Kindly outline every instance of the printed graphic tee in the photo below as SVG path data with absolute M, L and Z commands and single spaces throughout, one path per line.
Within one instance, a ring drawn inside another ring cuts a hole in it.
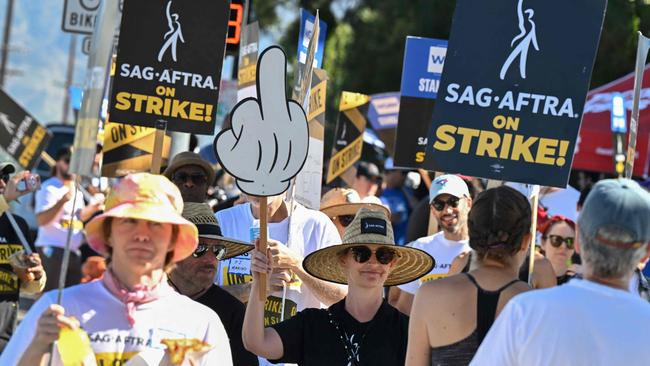
M 272 326 L 280 335 L 283 345 L 283 355 L 281 359 L 270 362 L 280 362 L 295 363 L 303 366 L 366 365 L 378 366 L 387 365 L 404 365 L 408 339 L 408 317 L 384 301 L 373 319 L 365 323 L 359 322 L 345 311 L 345 299 L 326 309 L 307 309 L 298 313 L 295 317 Z M 347 341 L 350 354 L 343 347 Z M 348 357 L 352 357 L 353 362 L 349 364 Z M 339 325 L 337 329 L 334 324 Z
M 10 264 L 9 259 L 13 253 L 24 250 L 18 236 L 11 225 L 6 213 L 0 216 L 0 301 L 8 301 L 17 302 L 19 298 L 20 283 L 18 277 L 14 272 Z M 14 214 L 14 218 L 25 238 L 29 238 L 29 231 L 28 226 L 24 219 Z
M 426 275 L 416 280 L 399 286 L 400 289 L 413 295 L 421 285 L 425 282 L 442 278 L 447 277 L 453 259 L 461 253 L 470 251 L 469 240 L 456 241 L 448 240 L 444 237 L 444 232 L 441 231 L 431 236 L 423 237 L 413 242 L 408 246 L 423 250 L 432 256 L 435 260 L 435 267 Z
M 76 195 L 75 213 L 72 212 L 73 204 L 72 198 L 64 204 L 62 209 L 58 215 L 47 225 L 39 226 L 38 231 L 37 238 L 35 242 L 35 247 L 50 246 L 64 248 L 66 241 L 71 217 L 72 221 L 73 233 L 71 239 L 71 250 L 75 251 L 79 249 L 83 239 L 83 223 L 77 216 L 78 212 L 85 207 L 83 196 L 79 190 Z M 47 210 L 52 207 L 69 191 L 74 195 L 73 185 L 69 186 L 56 177 L 52 177 L 44 182 L 35 196 L 35 213 L 37 214 Z
M 116 298 L 106 289 L 100 280 L 64 289 L 62 302 L 66 315 L 75 317 L 89 336 L 91 345 L 98 365 L 122 365 L 137 354 L 141 352 L 164 354 L 165 346 L 160 343 L 161 339 L 199 339 L 214 347 L 202 357 L 200 365 L 232 365 L 232 361 L 228 337 L 222 323 L 215 312 L 168 287 L 158 300 L 136 306 L 135 325 L 131 328 L 126 317 L 126 305 Z M 4 351 L 0 357 L 0 365 L 15 365 L 32 340 L 39 318 L 49 305 L 56 303 L 56 291 L 50 291 L 45 294 L 31 307 Z M 57 352 L 54 356 L 54 365 L 63 365 Z

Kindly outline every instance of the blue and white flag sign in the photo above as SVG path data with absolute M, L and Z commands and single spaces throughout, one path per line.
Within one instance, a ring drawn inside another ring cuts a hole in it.
M 315 20 L 315 16 L 301 8 L 300 11 L 301 16 L 299 37 L 298 44 L 298 61 L 303 64 L 305 63 L 308 51 L 309 43 L 313 33 Z M 322 68 L 325 41 L 327 33 L 327 24 L 321 19 L 319 19 L 319 35 L 314 60 L 314 67 L 318 68 Z
M 627 128 L 626 113 L 625 102 L 622 93 L 616 93 L 612 98 L 611 121 L 611 128 L 612 132 L 616 133 L 620 133 L 624 134 L 627 133 Z
M 408 36 L 406 42 L 401 85 L 401 94 L 405 96 L 432 99 L 436 99 L 445 60 L 448 42 L 444 40 Z
M 373 129 L 377 131 L 385 129 L 396 128 L 398 123 L 398 119 L 400 102 L 400 92 L 389 92 L 387 93 L 383 93 L 371 95 L 368 113 L 367 117 L 370 122 Z

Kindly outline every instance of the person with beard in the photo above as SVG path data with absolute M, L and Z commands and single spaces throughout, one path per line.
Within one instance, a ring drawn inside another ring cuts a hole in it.
M 82 277 L 81 268 L 81 255 L 79 249 L 83 240 L 83 222 L 87 220 L 100 209 L 102 202 L 96 202 L 89 205 L 85 204 L 83 196 L 79 190 L 75 195 L 75 187 L 74 176 L 68 172 L 71 154 L 71 146 L 65 146 L 58 150 L 55 156 L 56 164 L 53 168 L 52 177 L 43 182 L 40 190 L 35 193 L 35 209 L 37 221 L 39 226 L 35 245 L 41 257 L 44 268 L 48 275 L 45 292 L 58 287 L 61 266 L 69 229 L 71 228 L 70 259 L 65 283 L 66 287 L 80 283 Z M 72 202 L 76 195 L 76 202 Z
M 245 311 L 245 307 L 243 303 L 214 283 L 215 276 L 219 261 L 229 259 L 245 253 L 255 248 L 251 244 L 223 237 L 219 226 L 209 205 L 205 203 L 185 202 L 182 216 L 196 225 L 199 233 L 199 244 L 191 255 L 178 262 L 169 274 L 168 283 L 180 293 L 212 309 L 219 317 L 224 326 L 230 340 L 230 346 L 234 366 L 249 366 L 258 365 L 257 356 L 249 352 L 244 348 L 241 335 Z
M 441 231 L 433 235 L 421 238 L 408 245 L 425 251 L 435 259 L 436 265 L 428 274 L 414 281 L 399 286 L 400 291 L 394 306 L 405 314 L 409 314 L 412 306 L 415 293 L 420 286 L 425 282 L 442 278 L 448 276 L 453 261 L 459 254 L 470 251 L 467 221 L 472 202 L 467 185 L 458 175 L 441 175 L 431 183 L 429 195 L 431 213 L 436 219 Z

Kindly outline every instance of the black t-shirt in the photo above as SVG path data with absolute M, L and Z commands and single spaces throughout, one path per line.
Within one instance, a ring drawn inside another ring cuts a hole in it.
M 217 313 L 225 329 L 230 340 L 230 346 L 234 366 L 247 366 L 258 365 L 258 360 L 257 356 L 249 352 L 244 348 L 242 338 L 242 330 L 245 311 L 245 305 L 236 298 L 215 284 L 201 296 L 196 301 L 210 308 Z
M 279 334 L 283 343 L 283 358 L 270 362 L 277 363 L 296 363 L 302 366 L 318 365 L 327 366 L 350 365 L 348 357 L 354 355 L 355 360 L 351 365 L 385 366 L 392 365 L 404 366 L 408 339 L 408 317 L 384 301 L 371 321 L 364 323 L 360 323 L 345 310 L 345 299 L 326 309 L 306 309 L 300 312 L 292 318 L 272 326 Z M 338 330 L 334 324 L 338 324 Z
M 23 249 L 23 247 L 6 214 L 0 215 L 0 301 L 12 301 L 16 302 L 19 300 L 20 282 L 9 262 L 9 257 L 14 253 Z M 29 238 L 29 229 L 27 224 L 24 219 L 17 215 L 13 215 L 16 222 L 22 231 L 25 238 Z M 32 243 L 29 243 L 33 248 Z

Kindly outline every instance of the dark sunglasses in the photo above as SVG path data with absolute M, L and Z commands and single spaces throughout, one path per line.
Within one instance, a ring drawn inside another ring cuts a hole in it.
M 337 216 L 337 219 L 342 226 L 345 227 L 349 226 L 352 221 L 353 221 L 354 217 L 354 215 L 339 215 L 341 216 Z
M 561 247 L 562 243 L 566 243 L 566 247 L 569 249 L 573 249 L 574 247 L 574 237 L 564 237 L 556 235 L 549 235 L 546 237 L 544 237 L 544 240 L 548 238 L 551 245 L 556 248 Z
M 223 259 L 226 255 L 227 251 L 226 247 L 222 245 L 214 245 L 202 244 L 200 243 L 195 250 L 192 255 L 195 259 L 201 257 L 208 252 L 209 249 L 212 248 L 212 251 L 217 259 L 219 260 Z
M 432 204 L 437 211 L 441 211 L 445 209 L 446 205 L 448 205 L 453 208 L 457 208 L 459 206 L 460 198 L 456 197 L 450 197 L 445 201 L 437 199 L 433 200 Z
M 189 174 L 182 172 L 181 173 L 177 173 L 173 175 L 173 180 L 178 183 L 184 183 L 189 179 L 196 185 L 205 184 L 207 181 L 207 177 L 205 174 L 197 173 Z
M 377 261 L 381 264 L 385 265 L 390 263 L 395 257 L 399 255 L 395 250 L 385 247 L 381 247 L 374 251 Z M 350 249 L 356 262 L 361 263 L 365 263 L 370 259 L 373 252 L 369 247 L 365 246 L 355 246 Z

